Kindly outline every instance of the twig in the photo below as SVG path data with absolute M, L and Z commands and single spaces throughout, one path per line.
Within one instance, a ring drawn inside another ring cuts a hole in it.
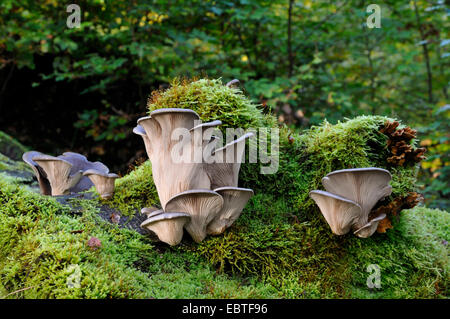
M 5 298 L 11 295 L 27 290 L 34 288 L 36 286 L 32 286 L 24 288 L 23 288 L 16 291 L 10 293 L 5 296 Z

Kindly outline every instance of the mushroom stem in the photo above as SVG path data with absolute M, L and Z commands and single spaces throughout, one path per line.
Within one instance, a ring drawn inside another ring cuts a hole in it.
M 240 168 L 245 151 L 245 141 L 255 134 L 251 133 L 247 133 L 232 142 L 229 143 L 223 147 L 215 150 L 212 155 L 213 160 L 208 159 L 207 162 L 212 164 L 206 164 L 206 169 L 211 181 L 211 186 L 213 189 L 223 187 L 237 187 Z
M 88 177 L 94 184 L 97 191 L 100 195 L 102 199 L 111 199 L 114 193 L 115 183 L 115 179 L 119 177 L 117 174 L 111 173 L 104 173 L 100 171 L 92 169 L 89 169 L 82 174 Z
M 212 235 L 216 235 L 220 234 L 224 232 L 226 228 L 230 227 L 234 222 L 239 217 L 248 201 L 253 195 L 253 190 L 245 188 L 231 187 L 223 187 L 213 190 L 222 196 L 224 201 L 224 205 L 215 218 L 208 224 L 207 229 L 207 233 Z

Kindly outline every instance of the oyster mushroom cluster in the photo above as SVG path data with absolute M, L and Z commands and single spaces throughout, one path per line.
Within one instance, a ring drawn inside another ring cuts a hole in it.
M 144 208 L 140 211 L 149 217 L 140 225 L 157 234 L 160 240 L 171 245 L 176 245 L 181 241 L 184 228 L 190 234 L 194 241 L 200 242 L 208 235 L 217 235 L 223 233 L 240 215 L 246 204 L 253 194 L 252 189 L 238 188 L 238 176 L 245 149 L 245 141 L 254 134 L 248 133 L 220 148 L 216 148 L 219 139 L 213 133 L 217 126 L 221 125 L 221 121 L 214 121 L 206 123 L 201 122 L 198 114 L 194 110 L 175 108 L 166 108 L 153 111 L 150 116 L 139 118 L 133 132 L 143 137 L 147 154 L 152 164 L 152 172 L 162 209 Z
M 111 198 L 114 192 L 114 181 L 119 176 L 113 173 L 109 173 L 109 169 L 101 162 L 89 162 L 86 157 L 80 154 L 71 152 L 66 152 L 56 157 L 48 155 L 35 151 L 30 151 L 23 154 L 22 159 L 33 169 L 38 181 L 41 193 L 45 195 L 57 196 L 80 192 L 88 189 L 95 185 L 97 191 L 103 199 Z
M 370 214 L 373 208 L 378 201 L 390 195 L 393 189 L 389 184 L 392 177 L 388 170 L 371 167 L 365 168 L 346 169 L 334 171 L 328 174 L 322 179 L 322 183 L 326 191 L 314 190 L 310 192 L 310 196 L 317 204 L 330 227 L 333 233 L 337 235 L 343 235 L 352 230 L 355 235 L 362 238 L 370 237 L 376 230 L 379 222 L 387 216 L 384 213 L 374 216 Z

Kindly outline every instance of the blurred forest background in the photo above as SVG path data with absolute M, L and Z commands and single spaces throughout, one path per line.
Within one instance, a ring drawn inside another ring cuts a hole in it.
M 449 1 L 440 0 L 386 1 L 229 0 L 125 1 L 87 0 L 83 1 L 29 0 L 1 0 L 0 8 L 0 129 L 36 150 L 55 155 L 70 150 L 85 154 L 92 160 L 101 160 L 113 170 L 123 174 L 145 156 L 142 140 L 131 132 L 137 118 L 145 115 L 147 98 L 152 90 L 168 87 L 174 76 L 222 78 L 224 83 L 235 78 L 240 79 L 242 89 L 267 112 L 273 112 L 281 122 L 300 131 L 327 120 L 332 123 L 361 114 L 380 114 L 399 118 L 406 124 L 418 130 L 422 146 L 427 148 L 427 160 L 422 164 L 420 189 L 430 206 L 447 208 L 450 195 L 449 120 L 450 107 L 448 100 L 450 53 L 449 19 L 450 11 Z M 368 28 L 366 7 L 373 2 L 381 7 L 381 28 Z M 81 9 L 81 28 L 68 29 L 66 22 L 71 13 L 66 11 L 68 3 L 77 3 Z

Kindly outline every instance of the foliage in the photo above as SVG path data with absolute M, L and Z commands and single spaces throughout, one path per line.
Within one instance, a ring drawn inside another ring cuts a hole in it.
M 421 175 L 425 183 L 422 187 L 425 198 L 428 204 L 432 207 L 438 207 L 444 209 L 448 207 L 450 202 L 450 142 L 450 112 L 448 104 L 436 109 L 433 115 L 433 121 L 431 125 L 422 129 L 421 132 L 425 137 L 420 144 L 427 147 L 427 160 L 422 165 Z

